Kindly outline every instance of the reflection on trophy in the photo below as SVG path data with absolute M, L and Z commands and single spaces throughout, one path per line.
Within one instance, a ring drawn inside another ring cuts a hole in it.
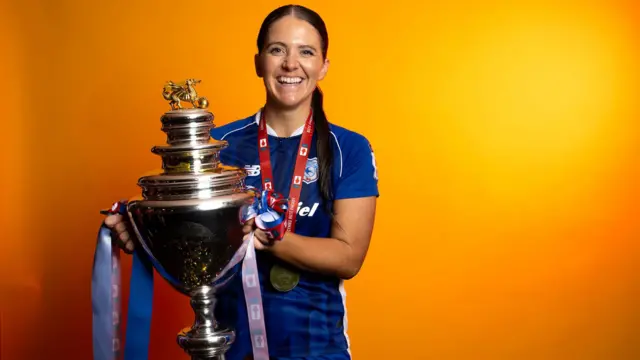
M 234 330 L 220 326 L 214 317 L 215 292 L 234 276 L 233 265 L 242 259 L 243 232 L 239 219 L 240 208 L 253 199 L 254 194 L 245 188 L 244 181 L 246 175 L 244 170 L 223 165 L 219 160 L 219 151 L 226 147 L 227 142 L 210 139 L 210 131 L 213 126 L 213 115 L 207 110 L 208 104 L 206 97 L 198 97 L 194 87 L 200 80 L 189 79 L 181 83 L 168 82 L 163 89 L 163 97 L 169 101 L 172 109 L 161 117 L 162 131 L 166 133 L 166 145 L 152 147 L 152 152 L 162 158 L 162 169 L 140 178 L 138 183 L 143 193 L 128 202 L 127 209 L 137 240 L 136 247 L 142 248 L 159 274 L 180 292 L 190 297 L 195 316 L 194 324 L 178 333 L 178 343 L 194 360 L 213 359 L 224 359 L 224 354 L 235 340 Z M 183 108 L 181 102 L 191 103 L 194 108 Z

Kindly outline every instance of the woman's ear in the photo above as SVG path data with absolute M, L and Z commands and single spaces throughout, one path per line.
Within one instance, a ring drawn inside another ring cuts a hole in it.
M 319 75 L 318 80 L 323 80 L 325 77 L 328 71 L 330 63 L 328 58 L 324 60 L 323 66 L 321 70 Z
M 254 63 L 256 74 L 259 78 L 261 78 L 263 77 L 263 73 L 261 68 L 260 59 L 260 54 L 256 54 L 254 57 Z

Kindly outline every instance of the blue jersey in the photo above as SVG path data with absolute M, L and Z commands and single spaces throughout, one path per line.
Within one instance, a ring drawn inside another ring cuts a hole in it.
M 265 322 L 270 356 L 277 358 L 315 358 L 321 356 L 348 354 L 349 344 L 347 333 L 345 294 L 342 280 L 335 277 L 300 271 L 300 280 L 297 286 L 289 292 L 280 292 L 274 289 L 269 280 L 269 273 L 272 266 L 281 261 L 269 253 L 257 251 L 257 259 L 263 302 Z M 367 139 L 361 135 L 330 123 L 330 140 L 333 152 L 332 183 L 333 199 L 339 199 L 378 196 L 377 173 L 373 151 Z M 262 181 L 258 148 L 258 125 L 260 117 L 259 113 L 247 118 L 212 129 L 211 136 L 215 139 L 228 141 L 229 146 L 220 153 L 222 163 L 247 169 L 246 185 L 262 190 Z M 318 165 L 316 147 L 316 133 L 314 137 L 307 161 L 296 219 L 295 233 L 305 236 L 325 238 L 330 236 L 331 228 L 330 216 L 322 199 L 318 179 Z M 246 308 L 241 279 L 238 275 L 232 282 L 219 293 L 216 308 L 216 318 L 224 325 L 232 327 L 236 333 L 236 341 L 227 354 L 227 360 L 242 360 L 251 354 L 251 347 Z M 273 190 L 287 197 L 289 192 L 303 127 L 288 138 L 277 137 L 273 130 L 268 129 L 271 162 L 273 171 Z

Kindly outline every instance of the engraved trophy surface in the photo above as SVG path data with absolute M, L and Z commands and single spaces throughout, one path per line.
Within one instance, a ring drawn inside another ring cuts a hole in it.
M 158 273 L 177 290 L 190 297 L 192 307 L 195 313 L 195 321 L 191 327 L 183 329 L 177 336 L 178 343 L 193 360 L 215 359 L 221 360 L 235 339 L 234 330 L 222 327 L 214 318 L 215 292 L 235 275 L 232 270 L 242 256 L 243 235 L 239 215 L 241 208 L 253 199 L 254 194 L 245 188 L 244 181 L 246 174 L 243 169 L 222 165 L 219 159 L 219 153 L 228 143 L 210 138 L 210 131 L 214 126 L 212 113 L 207 110 L 208 103 L 206 98 L 198 96 L 194 87 L 200 80 L 188 79 L 180 83 L 167 82 L 163 90 L 163 97 L 170 101 L 171 109 L 161 117 L 162 131 L 166 133 L 166 144 L 153 147 L 151 151 L 162 159 L 162 169 L 141 177 L 138 182 L 143 192 L 128 202 L 127 210 L 138 241 L 136 245 L 144 250 Z M 183 108 L 181 101 L 191 103 L 194 108 Z

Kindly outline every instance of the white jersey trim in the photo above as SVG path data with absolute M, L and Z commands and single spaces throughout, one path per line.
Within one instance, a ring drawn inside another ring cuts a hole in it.
M 339 285 L 339 291 L 341 295 L 342 299 L 343 307 L 344 311 L 343 320 L 344 335 L 347 345 L 347 351 L 349 355 L 350 359 L 351 357 L 351 351 L 350 340 L 348 334 L 348 322 L 347 309 L 346 296 L 347 296 L 345 287 L 344 286 L 344 281 L 345 280 L 341 279 Z
M 339 175 L 340 179 L 342 177 L 343 167 L 343 158 L 341 148 L 339 143 L 337 139 L 337 137 L 333 131 L 330 131 L 331 135 L 333 135 L 334 138 L 337 145 L 340 156 L 340 170 Z
M 233 133 L 244 129 L 255 124 L 252 123 L 250 123 L 240 128 L 232 130 L 224 134 L 220 139 L 220 140 L 224 140 L 226 136 Z
M 304 125 L 300 127 L 290 135 L 290 137 L 302 135 L 304 129 Z M 259 126 L 261 115 L 262 109 L 260 109 L 255 116 L 255 124 Z M 279 137 L 275 131 L 267 124 L 267 133 L 272 136 Z

